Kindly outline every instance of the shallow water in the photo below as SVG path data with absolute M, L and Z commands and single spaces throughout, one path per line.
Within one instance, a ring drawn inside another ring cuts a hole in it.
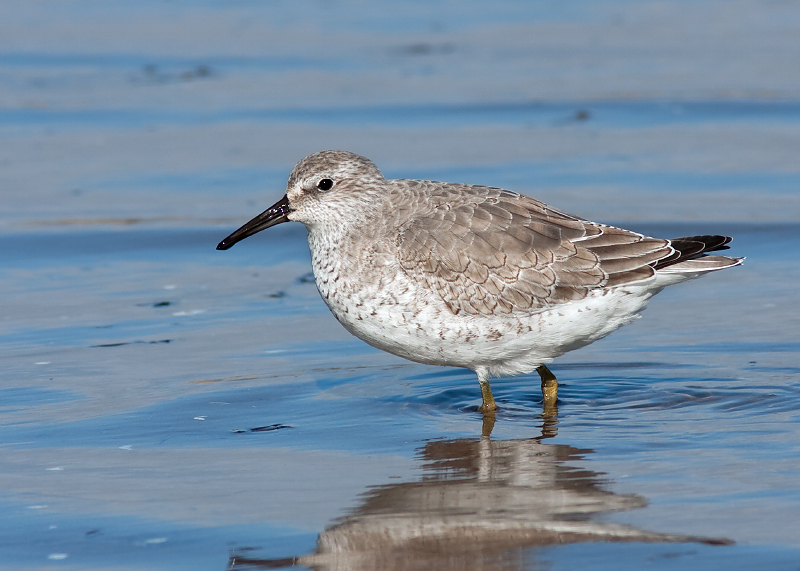
M 3 2 L 0 29 L 0 183 L 5 204 L 0 216 L 1 347 L 0 402 L 0 569 L 399 569 L 800 569 L 800 251 L 800 76 L 795 67 L 800 10 L 793 4 L 725 3 L 584 2 L 546 8 L 511 2 L 491 10 L 473 3 L 463 13 L 444 3 L 381 4 L 380 14 L 355 3 L 321 4 L 308 14 L 290 4 L 202 1 L 185 8 L 155 1 L 126 6 L 80 1 L 53 4 Z M 558 410 L 543 414 L 537 374 L 497 380 L 492 385 L 501 409 L 492 426 L 476 411 L 481 395 L 473 372 L 413 364 L 375 350 L 345 333 L 328 312 L 313 285 L 303 227 L 279 225 L 222 253 L 213 249 L 221 238 L 279 197 L 291 167 L 304 154 L 327 147 L 349 148 L 372 157 L 387 175 L 491 184 L 531 193 L 566 211 L 662 237 L 720 232 L 733 236 L 731 255 L 748 256 L 744 265 L 666 290 L 654 299 L 641 320 L 551 365 L 560 382 Z

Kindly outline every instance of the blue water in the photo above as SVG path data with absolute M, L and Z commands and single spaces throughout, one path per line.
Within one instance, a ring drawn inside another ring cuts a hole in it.
M 14 26 L 0 30 L 0 241 L 0 360 L 0 568 L 19 569 L 451 569 L 800 569 L 800 289 L 800 161 L 800 75 L 795 64 L 800 12 L 792 5 L 727 5 L 713 2 L 441 3 L 297 3 L 225 2 L 107 4 L 72 0 L 58 4 L 6 2 L 1 9 Z M 492 387 L 500 408 L 493 424 L 477 412 L 481 394 L 473 372 L 419 365 L 379 352 L 347 334 L 327 311 L 312 282 L 305 231 L 300 225 L 279 225 L 222 253 L 214 248 L 224 236 L 279 198 L 293 164 L 306 153 L 329 147 L 352 148 L 373 158 L 386 175 L 502 186 L 546 198 L 553 206 L 662 238 L 715 232 L 733 236 L 730 254 L 747 257 L 745 264 L 662 292 L 637 322 L 551 364 L 560 384 L 557 410 L 543 410 L 537 374 L 493 380 Z M 326 545 L 351 545 L 333 555 Z
M 146 123 L 162 125 L 200 125 L 241 121 L 269 124 L 282 123 L 304 123 L 322 126 L 348 126 L 401 125 L 429 130 L 466 125 L 565 126 L 587 123 L 593 127 L 636 128 L 700 123 L 727 124 L 740 122 L 794 124 L 800 123 L 800 106 L 794 101 L 778 101 L 764 102 L 741 101 L 639 102 L 598 101 L 594 102 L 515 102 L 480 105 L 400 105 L 376 107 L 253 109 L 233 109 L 213 111 L 168 110 L 94 110 L 60 111 L 30 109 L 4 110 L 0 113 L 0 126 L 29 128 L 39 126 L 70 131 L 78 129 L 135 129 Z M 286 65 L 293 69 L 302 66 Z

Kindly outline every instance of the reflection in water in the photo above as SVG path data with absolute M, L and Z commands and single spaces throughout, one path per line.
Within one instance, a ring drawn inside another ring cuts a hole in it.
M 543 437 L 525 440 L 493 441 L 488 437 L 494 418 L 485 418 L 482 438 L 430 441 L 420 449 L 419 456 L 423 463 L 423 475 L 420 481 L 378 486 L 364 493 L 359 507 L 320 534 L 315 554 L 280 560 L 249 559 L 235 554 L 230 560 L 231 569 L 264 569 L 300 565 L 321 571 L 407 571 L 427 569 L 449 570 L 474 569 L 503 571 L 536 568 L 532 553 L 523 551 L 525 547 L 592 541 L 732 543 L 727 540 L 648 532 L 629 526 L 594 521 L 598 514 L 644 507 L 647 500 L 634 494 L 618 494 L 602 489 L 603 475 L 571 465 L 592 452 L 561 444 L 543 444 L 541 440 L 555 434 L 555 415 L 544 414 Z

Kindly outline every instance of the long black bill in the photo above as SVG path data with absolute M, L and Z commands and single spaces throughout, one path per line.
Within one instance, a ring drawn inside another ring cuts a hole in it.
M 292 211 L 287 197 L 285 196 L 265 211 L 246 223 L 223 240 L 217 246 L 216 250 L 226 250 L 230 248 L 238 242 L 246 238 L 272 226 L 289 221 L 288 216 Z

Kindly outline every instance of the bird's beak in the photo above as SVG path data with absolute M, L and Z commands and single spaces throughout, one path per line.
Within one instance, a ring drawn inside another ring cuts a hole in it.
M 289 221 L 288 216 L 292 211 L 288 198 L 285 196 L 265 211 L 246 223 L 223 240 L 217 246 L 217 250 L 227 250 L 235 244 L 240 241 L 265 229 L 278 224 Z

